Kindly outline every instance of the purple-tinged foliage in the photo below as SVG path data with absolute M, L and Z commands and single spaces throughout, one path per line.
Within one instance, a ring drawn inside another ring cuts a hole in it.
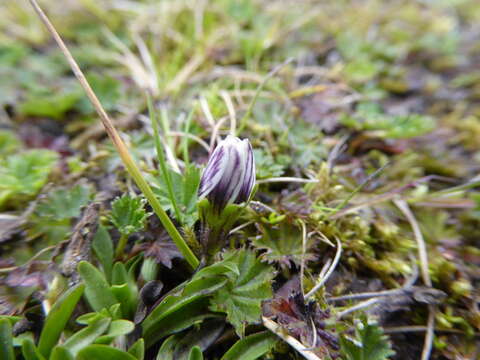
M 248 200 L 255 183 L 255 167 L 253 153 L 251 145 L 247 138 L 243 140 L 229 135 L 222 141 L 218 145 L 212 154 L 203 173 L 200 184 L 199 191 L 199 197 L 202 198 L 206 197 L 215 208 L 220 211 L 229 203 L 239 204 Z

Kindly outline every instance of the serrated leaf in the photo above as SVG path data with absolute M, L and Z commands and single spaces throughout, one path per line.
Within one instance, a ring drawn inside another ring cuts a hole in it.
M 260 357 L 266 353 L 271 350 L 278 340 L 277 336 L 268 331 L 264 331 L 259 333 L 253 334 L 246 337 L 237 341 L 223 356 L 220 360 L 236 360 L 240 359 L 245 360 L 254 360 Z
M 139 197 L 133 197 L 128 194 L 125 194 L 121 197 L 117 197 L 112 203 L 112 208 L 110 218 L 111 222 L 115 225 L 119 232 L 125 235 L 129 235 L 133 233 L 144 229 L 146 220 L 148 215 L 144 208 L 144 201 Z
M 48 217 L 57 220 L 61 220 L 73 218 L 79 216 L 81 212 L 81 208 L 87 204 L 90 198 L 90 189 L 87 185 L 78 184 L 69 189 L 63 188 L 58 188 L 49 193 L 45 199 L 39 203 L 36 209 L 37 216 Z
M 341 352 L 347 360 L 385 360 L 396 353 L 392 349 L 387 337 L 383 332 L 382 328 L 375 322 L 364 317 L 362 320 L 357 323 L 355 330 L 355 340 L 345 336 L 340 337 Z
M 271 154 L 267 153 L 264 149 L 254 149 L 254 155 L 256 170 L 256 175 L 258 179 L 262 179 L 281 176 L 284 173 L 285 165 L 276 161 Z
M 58 154 L 52 151 L 41 149 L 37 149 L 8 157 L 5 161 L 0 161 L 0 206 L 13 197 L 22 196 L 28 198 L 36 194 L 46 182 L 50 173 L 58 159 Z
M 287 223 L 285 221 L 272 226 L 267 224 L 262 224 L 261 229 L 262 235 L 253 239 L 252 242 L 255 247 L 262 250 L 267 250 L 261 256 L 270 263 L 277 263 L 284 267 L 289 267 L 293 264 L 299 265 L 301 262 L 303 254 L 302 245 L 302 230 L 299 228 Z M 305 261 L 313 260 L 316 257 L 311 253 L 312 241 L 307 241 L 307 250 L 304 257 Z
M 227 313 L 227 320 L 234 326 L 236 331 L 239 336 L 243 336 L 245 324 L 259 322 L 261 314 L 261 307 L 262 301 L 272 297 L 271 281 L 274 276 L 274 269 L 270 266 L 261 262 L 255 255 L 255 253 L 249 250 L 240 250 L 228 253 L 224 257 L 225 260 L 231 261 L 236 263 L 240 272 L 230 277 L 226 285 L 218 290 L 212 297 L 210 308 L 212 311 L 223 312 Z

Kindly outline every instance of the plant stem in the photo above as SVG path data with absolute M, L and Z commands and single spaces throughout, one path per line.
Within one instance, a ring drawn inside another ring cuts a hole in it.
M 127 243 L 128 237 L 128 235 L 122 233 L 120 237 L 116 248 L 115 255 L 116 258 L 119 258 L 122 254 L 124 250 Z
M 127 147 L 119 135 L 114 126 L 97 97 L 91 88 L 83 73 L 58 33 L 38 4 L 36 0 L 29 0 L 39 17 L 45 25 L 60 48 L 67 60 L 73 72 L 98 114 L 103 125 L 108 135 L 111 139 L 119 154 L 128 172 L 134 180 L 159 218 L 168 233 L 180 251 L 187 261 L 194 269 L 199 265 L 199 261 L 180 234 L 164 210 L 148 184 L 143 177 L 139 169 L 130 154 Z

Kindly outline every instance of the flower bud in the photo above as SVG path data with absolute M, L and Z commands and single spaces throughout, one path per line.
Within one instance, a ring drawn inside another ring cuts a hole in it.
M 227 204 L 233 203 L 238 204 L 247 201 L 255 184 L 255 167 L 253 153 L 251 145 L 248 139 L 240 140 L 239 138 L 229 135 L 222 141 L 218 145 L 210 157 L 202 176 L 198 193 L 200 198 L 207 198 L 212 206 L 219 212 L 223 210 Z

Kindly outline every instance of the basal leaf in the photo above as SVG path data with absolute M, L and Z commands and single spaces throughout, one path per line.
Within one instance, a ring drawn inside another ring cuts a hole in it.
M 84 290 L 84 284 L 80 284 L 72 288 L 71 288 L 64 293 L 61 298 L 57 300 L 47 316 L 38 344 L 38 350 L 43 356 L 48 357 L 53 347 L 54 347 L 58 340 L 73 312 L 77 303 L 80 299 Z
M 145 339 L 141 338 L 135 342 L 128 350 L 128 353 L 134 356 L 138 360 L 143 360 L 145 355 L 145 347 L 144 340 Z
M 10 321 L 7 319 L 0 319 L 0 359 L 9 360 L 15 360 L 15 357 L 13 348 L 12 331 L 12 327 Z
M 91 345 L 81 350 L 78 354 L 76 360 L 106 360 L 104 359 L 113 360 L 137 360 L 134 356 L 128 353 L 115 348 L 111 347 L 107 345 L 101 345 L 97 344 L 95 345 Z
M 51 355 L 49 358 L 49 360 L 74 360 L 74 356 L 63 346 L 56 346 L 52 351 Z
M 173 290 L 160 303 L 145 319 L 142 324 L 144 338 L 148 347 L 161 338 L 177 331 L 183 330 L 199 320 L 211 316 L 207 309 L 208 301 L 208 297 L 223 287 L 227 282 L 229 278 L 236 279 L 240 273 L 236 264 L 229 258 L 204 268 L 195 274 L 192 279 Z
M 104 308 L 108 309 L 109 308 L 117 303 L 117 301 L 108 284 L 103 274 L 95 267 L 91 264 L 85 261 L 81 261 L 78 266 L 78 270 L 79 274 L 85 283 L 85 296 L 93 310 L 100 311 Z
M 77 332 L 65 341 L 66 342 L 62 345 L 74 356 L 83 348 L 91 344 L 106 331 L 109 327 L 111 320 L 108 318 L 103 318 L 89 325 L 85 328 Z
M 113 244 L 110 235 L 105 227 L 101 225 L 99 225 L 98 229 L 93 239 L 92 243 L 92 247 L 95 253 L 103 268 L 104 273 L 107 281 L 111 281 L 111 276 L 113 264 L 114 252 Z
M 27 338 L 23 341 L 22 346 L 22 354 L 25 359 L 26 360 L 45 360 L 45 359 L 40 353 L 34 343 L 32 339 L 28 338 Z
M 192 348 L 189 354 L 188 360 L 204 360 L 203 355 L 201 350 L 200 347 L 196 346 Z
M 128 334 L 133 331 L 135 326 L 133 322 L 127 320 L 119 319 L 111 322 L 107 334 L 100 337 L 94 343 L 101 344 L 108 344 L 115 340 L 117 337 Z
M 270 351 L 279 339 L 275 335 L 268 331 L 264 331 L 259 333 L 253 334 L 246 337 L 237 341 L 223 356 L 220 360 L 254 360 L 260 357 Z

